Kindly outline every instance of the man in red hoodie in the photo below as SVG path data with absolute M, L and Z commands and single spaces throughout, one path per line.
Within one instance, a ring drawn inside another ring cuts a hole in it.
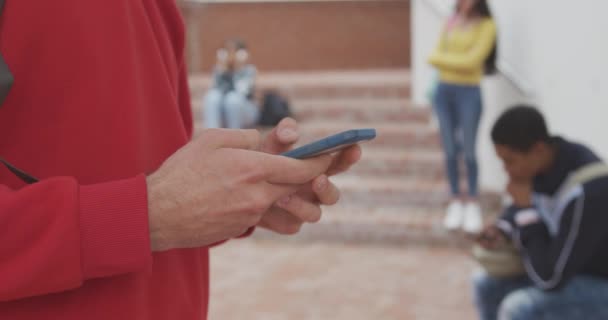
M 0 168 L 0 319 L 206 319 L 208 298 L 208 247 L 228 239 L 241 236 L 256 225 L 287 234 L 297 232 L 302 223 L 320 219 L 319 203 L 334 204 L 340 192 L 328 180 L 326 176 L 345 170 L 360 158 L 360 149 L 354 147 L 336 157 L 325 156 L 303 161 L 273 155 L 286 149 L 299 138 L 294 120 L 285 120 L 263 141 L 255 131 L 214 130 L 205 132 L 191 141 L 192 123 L 189 92 L 183 56 L 184 40 L 183 24 L 174 0 L 7 0 L 0 21 L 0 51 L 14 75 L 15 83 L 0 111 L 0 155 L 41 180 L 28 186 L 7 170 Z

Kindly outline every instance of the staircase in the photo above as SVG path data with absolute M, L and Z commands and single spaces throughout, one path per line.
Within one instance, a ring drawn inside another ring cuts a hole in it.
M 300 125 L 303 143 L 338 132 L 355 128 L 377 128 L 378 135 L 376 139 L 363 145 L 363 157 L 360 163 L 346 174 L 332 178 L 333 182 L 341 188 L 342 196 L 339 205 L 325 208 L 322 221 L 317 224 L 305 226 L 297 236 L 277 238 L 281 241 L 338 241 L 343 242 L 395 244 L 412 243 L 462 246 L 465 242 L 461 238 L 449 233 L 441 228 L 443 209 L 449 197 L 444 171 L 438 131 L 430 123 L 432 115 L 429 108 L 414 105 L 409 98 L 410 94 L 409 72 L 405 70 L 389 71 L 323 72 L 268 74 L 258 80 L 258 89 L 276 88 L 289 97 L 294 115 Z M 202 96 L 209 84 L 209 78 L 194 76 L 191 80 L 195 118 L 200 121 L 202 113 Z M 482 204 L 486 212 L 495 212 L 499 202 L 497 195 L 483 194 Z M 255 237 L 273 238 L 277 235 L 261 230 L 256 232 Z M 198 121 L 197 130 L 202 129 Z

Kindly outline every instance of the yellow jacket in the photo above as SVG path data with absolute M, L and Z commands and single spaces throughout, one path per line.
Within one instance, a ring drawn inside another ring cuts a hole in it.
M 464 27 L 458 27 L 449 31 L 446 29 L 442 34 L 438 45 L 429 59 L 429 63 L 436 67 L 439 71 L 441 81 L 446 83 L 468 85 L 475 85 L 479 84 L 483 75 L 485 62 L 495 44 L 496 36 L 496 26 L 491 18 L 485 18 L 475 25 Z

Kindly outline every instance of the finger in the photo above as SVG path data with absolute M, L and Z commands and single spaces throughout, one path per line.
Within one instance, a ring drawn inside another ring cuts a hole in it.
M 491 241 L 494 242 L 498 240 L 500 235 L 500 231 L 496 228 L 495 227 L 491 227 L 487 229 L 486 233 L 485 233 L 487 238 Z
M 473 235 L 475 241 L 481 244 L 483 243 L 486 244 L 492 241 L 493 237 L 488 229 L 483 230 L 483 231 L 476 235 Z
M 463 235 L 464 239 L 466 239 L 468 241 L 474 242 L 478 243 L 479 241 L 479 234 L 473 234 L 465 232 Z
M 482 247 L 487 250 L 491 250 L 492 248 L 491 244 L 490 242 L 486 240 L 483 240 L 478 243 L 482 246 L 480 247 Z
M 256 130 L 228 129 L 207 129 L 201 135 L 199 139 L 202 139 L 202 142 L 213 149 L 226 148 L 241 149 L 258 150 L 261 139 L 260 133 Z
M 255 161 L 262 166 L 262 174 L 267 182 L 277 184 L 303 184 L 311 181 L 318 176 L 325 173 L 328 169 L 332 161 L 332 157 L 328 155 L 324 155 L 304 160 L 299 160 L 277 155 L 270 155 L 262 153 L 257 153 Z
M 340 192 L 338 188 L 334 184 L 330 182 L 327 176 L 321 175 L 313 180 L 313 190 L 317 198 L 321 204 L 326 205 L 333 205 L 337 203 L 340 197 Z
M 507 239 L 502 233 L 497 235 L 495 241 L 497 246 L 505 244 L 509 241 Z
M 276 203 L 277 207 L 284 210 L 290 214 L 298 218 L 303 221 L 311 223 L 317 222 L 320 220 L 322 212 L 320 206 L 317 204 L 303 199 L 297 196 L 293 195 L 292 196 L 288 196 L 281 199 Z
M 275 184 L 266 182 L 260 185 L 265 190 L 260 193 L 270 201 L 268 202 L 273 204 L 286 197 L 296 194 L 302 186 L 297 184 Z
M 497 241 L 495 239 L 491 241 L 488 241 L 487 247 L 490 251 L 491 250 L 497 249 L 498 245 Z
M 298 233 L 303 223 L 302 220 L 288 213 L 284 210 L 277 207 L 272 207 L 264 216 L 258 225 L 259 226 L 273 231 L 282 234 L 293 234 Z
M 297 142 L 299 138 L 299 131 L 297 123 L 294 119 L 290 118 L 285 118 L 274 128 L 266 138 L 263 143 L 260 150 L 263 152 L 273 154 L 279 154 L 288 150 L 292 147 L 291 146 Z
M 334 157 L 332 165 L 327 173 L 328 176 L 332 176 L 346 171 L 353 165 L 361 159 L 362 153 L 361 147 L 358 145 L 354 145 L 342 151 Z
M 484 237 L 483 238 L 479 238 L 477 242 L 485 248 L 489 248 L 490 244 L 491 246 L 492 241 L 491 239 Z
M 476 235 L 473 237 L 474 241 L 478 242 L 479 243 L 480 243 L 486 240 L 486 236 L 485 236 L 484 232 L 483 232 Z

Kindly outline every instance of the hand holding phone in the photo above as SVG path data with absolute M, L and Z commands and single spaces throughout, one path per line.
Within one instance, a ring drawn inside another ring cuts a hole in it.
M 484 248 L 488 250 L 494 249 L 502 245 L 507 241 L 505 236 L 499 228 L 493 225 L 490 225 L 483 230 L 475 237 L 475 241 Z

